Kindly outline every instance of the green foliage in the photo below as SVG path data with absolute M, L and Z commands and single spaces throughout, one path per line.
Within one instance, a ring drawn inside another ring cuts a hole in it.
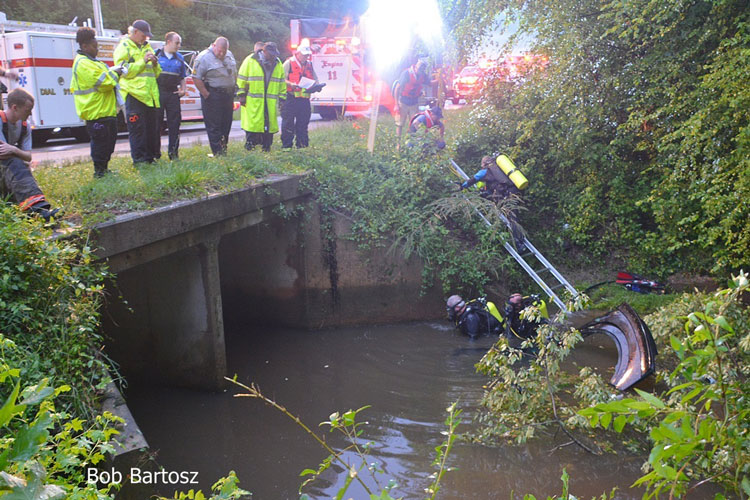
M 65 408 L 80 417 L 89 418 L 95 413 L 97 389 L 104 387 L 109 380 L 106 363 L 100 352 L 101 338 L 98 332 L 99 310 L 103 293 L 103 281 L 109 274 L 93 261 L 94 257 L 87 246 L 60 239 L 53 239 L 49 230 L 18 212 L 15 207 L 1 206 L 0 213 L 0 322 L 4 334 L 15 343 L 16 348 L 2 353 L 5 365 L 19 368 L 19 377 L 30 383 L 35 384 L 48 377 L 50 386 L 70 385 L 71 391 L 59 399 Z M 7 388 L 1 388 L 0 397 L 8 397 Z
M 206 497 L 201 490 L 190 490 L 187 492 L 176 492 L 171 499 L 184 500 L 230 500 L 246 498 L 250 498 L 251 493 L 243 489 L 239 488 L 239 480 L 234 471 L 230 471 L 228 475 L 218 480 L 210 489 L 213 493 L 210 497 Z M 158 500 L 172 500 L 166 497 L 158 497 Z
M 582 338 L 577 330 L 563 328 L 552 323 L 539 325 L 535 336 L 520 343 L 520 348 L 513 347 L 505 337 L 501 337 L 476 366 L 479 372 L 490 377 L 482 402 L 487 411 L 480 416 L 481 428 L 474 438 L 481 441 L 514 441 L 522 444 L 553 425 L 559 427 L 576 441 L 568 429 L 583 426 L 586 422 L 576 414 L 580 406 L 607 400 L 614 393 L 600 377 L 586 367 L 578 374 L 571 374 L 563 369 L 563 362 Z M 540 318 L 540 311 L 531 305 L 522 313 L 528 318 Z M 579 303 L 573 305 L 571 310 L 578 310 L 583 306 Z
M 621 285 L 617 284 L 609 284 L 596 288 L 590 292 L 589 296 L 591 301 L 589 308 L 596 310 L 611 310 L 623 303 L 627 303 L 642 317 L 668 305 L 680 297 L 676 294 L 657 294 L 653 293 L 647 294 L 643 294 L 630 291 Z
M 747 399 L 750 352 L 750 312 L 738 304 L 739 297 L 750 288 L 747 275 L 741 273 L 732 281 L 732 287 L 700 298 L 701 308 L 676 319 L 683 327 L 661 321 L 656 328 L 662 341 L 668 336 L 670 352 L 676 359 L 675 368 L 663 379 L 669 386 L 662 393 L 652 394 L 637 390 L 639 397 L 601 403 L 579 411 L 593 427 L 611 428 L 619 434 L 629 425 L 648 436 L 652 445 L 646 473 L 634 484 L 647 486 L 646 498 L 655 498 L 668 493 L 670 497 L 684 497 L 701 484 L 709 481 L 719 485 L 725 490 L 746 498 L 750 493 L 750 439 L 748 433 L 750 410 Z M 677 304 L 675 308 L 684 309 L 684 304 Z
M 627 257 L 633 270 L 662 276 L 682 269 L 725 274 L 748 266 L 750 234 L 748 155 L 750 91 L 745 83 L 750 73 L 750 14 L 744 1 L 679 0 L 668 4 L 658 0 L 562 1 L 526 0 L 518 2 L 457 2 L 460 8 L 473 8 L 472 14 L 456 18 L 455 30 L 463 45 L 471 48 L 474 37 L 495 24 L 501 11 L 508 19 L 518 19 L 522 34 L 533 34 L 535 52 L 549 56 L 549 66 L 514 79 L 489 78 L 482 101 L 469 114 L 469 124 L 456 139 L 458 161 L 475 161 L 479 155 L 494 151 L 508 153 L 531 181 L 525 198 L 532 208 L 523 223 L 532 234 L 562 234 L 565 223 L 569 228 L 564 239 L 593 256 Z
M 12 367 L 6 362 L 7 356 L 18 349 L 15 343 L 0 334 L 0 349 L 4 354 L 0 371 L 0 382 L 4 390 L 13 387 L 0 410 L 0 428 L 3 432 L 0 438 L 0 498 L 9 500 L 20 499 L 38 500 L 71 499 L 103 500 L 112 498 L 109 486 L 101 489 L 86 480 L 86 469 L 101 462 L 107 454 L 113 452 L 111 441 L 113 436 L 119 432 L 113 426 L 123 420 L 106 411 L 87 422 L 55 408 L 54 400 L 61 394 L 71 390 L 69 386 L 50 387 L 48 378 L 42 379 L 38 384 L 25 386 L 21 391 L 21 370 Z

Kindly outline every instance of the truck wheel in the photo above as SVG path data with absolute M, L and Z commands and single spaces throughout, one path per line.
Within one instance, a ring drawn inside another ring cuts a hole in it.
M 321 116 L 323 120 L 327 120 L 327 121 L 339 119 L 341 117 L 342 113 L 341 114 L 342 109 L 338 107 L 327 106 L 318 108 L 318 112 Z
M 32 130 L 32 147 L 40 147 L 44 145 L 48 141 L 51 136 L 51 133 L 49 129 L 43 129 L 39 130 Z
M 91 140 L 88 132 L 85 127 L 76 127 L 71 129 L 72 135 L 78 142 L 88 142 Z

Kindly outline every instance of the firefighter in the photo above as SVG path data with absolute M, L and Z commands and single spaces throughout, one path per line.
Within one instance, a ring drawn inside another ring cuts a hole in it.
M 32 158 L 31 151 L 32 146 L 31 129 L 26 121 L 31 114 L 34 104 L 34 98 L 27 90 L 20 88 L 16 88 L 7 95 L 7 110 L 0 112 L 0 118 L 2 125 L 0 132 L 0 195 L 4 198 L 10 197 L 14 202 L 18 204 L 21 210 L 31 215 L 38 215 L 48 221 L 57 214 L 59 209 L 52 209 L 35 180 L 29 167 Z
M 397 129 L 398 140 L 397 149 L 400 148 L 400 144 L 404 126 L 419 110 L 419 98 L 422 94 L 423 86 L 431 83 L 427 71 L 427 62 L 425 58 L 420 58 L 417 63 L 402 72 L 399 79 L 394 86 L 395 109 L 398 114 Z
M 241 105 L 241 125 L 246 134 L 245 149 L 250 150 L 258 145 L 262 146 L 263 151 L 270 151 L 274 133 L 278 132 L 278 113 L 279 101 L 286 98 L 286 89 L 282 64 L 278 57 L 279 53 L 276 43 L 268 42 L 258 51 L 246 57 L 242 64 L 237 78 L 238 94 L 238 99 Z
M 95 30 L 89 27 L 80 27 L 75 36 L 80 48 L 73 63 L 71 84 L 77 115 L 86 122 L 86 128 L 91 140 L 90 145 L 95 177 L 101 177 L 108 173 L 108 164 L 115 147 L 117 136 L 117 110 L 125 104 L 120 96 L 118 83 L 122 68 L 118 67 L 111 69 L 103 62 L 96 59 L 98 52 L 98 44 Z
M 434 140 L 430 139 L 430 143 L 434 143 L 435 148 L 438 150 L 444 149 L 446 145 L 444 139 L 445 128 L 442 122 L 443 114 L 442 110 L 437 104 L 433 103 L 423 111 L 418 113 L 412 117 L 408 131 L 411 136 L 416 135 L 419 129 L 423 127 L 428 132 L 434 128 L 438 130 L 439 138 Z
M 493 334 L 497 335 L 503 332 L 505 321 L 498 311 L 494 303 L 486 301 L 486 299 L 482 298 L 477 299 L 466 302 L 458 295 L 453 295 L 447 300 L 446 307 L 449 320 L 453 321 L 457 328 L 464 334 L 473 339 L 486 334 Z
M 115 50 L 113 56 L 115 64 L 123 67 L 120 85 L 125 102 L 126 116 L 132 160 L 136 167 L 145 163 L 151 163 L 160 158 L 160 103 L 157 79 L 161 72 L 157 58 L 148 40 L 152 35 L 149 23 L 143 20 L 136 20 L 128 29 L 128 35 L 124 37 Z
M 307 44 L 298 48 L 293 55 L 286 60 L 283 65 L 286 83 L 287 98 L 281 110 L 282 123 L 281 138 L 283 148 L 291 148 L 296 135 L 296 144 L 297 148 L 309 147 L 308 129 L 311 113 L 309 85 L 306 85 L 307 90 L 299 86 L 303 77 L 314 82 L 315 86 L 319 83 L 318 78 L 309 59 L 312 53 L 311 49 Z
M 212 156 L 225 155 L 232 126 L 235 86 L 237 79 L 237 67 L 235 58 L 229 48 L 229 41 L 224 37 L 217 37 L 210 47 L 202 51 L 198 56 L 194 67 L 193 80 L 201 96 L 201 105 L 210 147 L 212 151 Z
M 481 168 L 474 176 L 460 185 L 462 190 L 472 186 L 479 182 L 483 182 L 482 196 L 499 203 L 511 196 L 520 197 L 521 192 L 490 156 L 484 156 L 481 161 Z M 508 224 L 517 250 L 520 252 L 526 251 L 525 238 L 522 227 L 518 224 L 517 218 L 514 212 L 507 213 Z
M 157 80 L 159 91 L 161 108 L 158 122 L 163 123 L 166 116 L 168 135 L 168 155 L 170 160 L 177 160 L 180 138 L 181 113 L 180 98 L 186 94 L 186 88 L 187 66 L 183 56 L 178 52 L 181 45 L 181 36 L 175 32 L 168 32 L 165 37 L 165 44 L 163 49 L 159 49 L 156 53 L 161 72 Z

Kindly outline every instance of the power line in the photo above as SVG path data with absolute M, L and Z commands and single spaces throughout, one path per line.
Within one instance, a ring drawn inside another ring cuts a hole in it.
M 228 7 L 236 9 L 258 12 L 281 15 L 287 16 L 291 16 L 293 18 L 313 18 L 314 16 L 301 15 L 297 13 L 282 12 L 241 6 L 216 2 L 200 0 L 191 0 L 192 3 L 201 4 L 212 6 Z

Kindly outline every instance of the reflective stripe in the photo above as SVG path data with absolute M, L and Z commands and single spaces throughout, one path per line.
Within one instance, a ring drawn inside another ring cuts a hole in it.
M 19 203 L 19 206 L 22 211 L 26 211 L 34 205 L 38 203 L 46 201 L 45 197 L 42 193 L 37 195 L 34 195 L 26 199 Z
M 271 81 L 282 83 L 286 82 L 285 81 L 284 79 L 280 78 L 271 77 L 270 80 Z
M 174 72 L 170 72 L 162 70 L 161 74 L 171 75 L 180 76 L 182 75 L 179 73 Z
M 250 76 L 238 75 L 238 79 L 245 81 L 263 81 L 263 77 L 261 76 Z
M 155 74 L 150 72 L 148 73 L 141 73 L 136 76 L 137 77 L 154 77 L 155 79 Z
M 97 89 L 95 88 L 88 88 L 90 89 L 82 90 L 77 90 L 72 93 L 75 95 L 85 95 L 93 93 L 97 91 Z
M 279 99 L 279 96 L 276 94 L 270 94 L 265 97 L 268 99 Z
M 247 96 L 249 97 L 262 99 L 264 96 L 263 94 L 255 93 L 248 93 Z

